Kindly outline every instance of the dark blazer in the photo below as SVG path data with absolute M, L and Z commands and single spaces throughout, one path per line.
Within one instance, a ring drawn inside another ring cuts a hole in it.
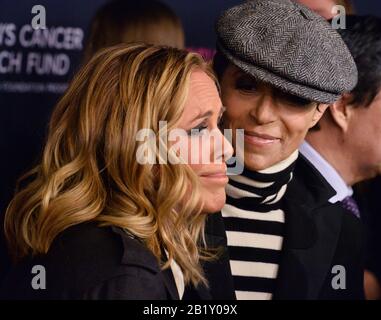
M 223 221 L 220 213 L 210 214 L 207 224 L 206 242 L 209 248 L 217 249 L 216 255 L 217 259 L 214 259 L 213 262 L 204 263 L 203 267 L 204 269 L 205 275 L 208 281 L 208 287 L 207 291 L 210 295 L 210 299 L 227 300 L 236 300 L 233 282 L 233 278 L 231 276 L 231 272 L 227 244 L 226 234 Z M 196 300 L 200 299 L 200 293 L 204 292 L 204 288 L 196 290 L 193 286 L 188 286 L 185 290 L 183 300 Z
M 289 184 L 284 200 L 284 208 L 286 217 L 284 243 L 274 299 L 282 300 L 297 299 L 363 299 L 362 234 L 362 226 L 359 219 L 347 212 L 338 204 L 332 204 L 327 201 L 336 193 L 321 175 L 301 154 L 295 168 L 293 180 Z M 214 299 L 224 299 L 228 294 L 232 295 L 232 279 L 226 255 L 219 264 L 226 264 L 224 268 L 215 263 L 209 263 L 204 266 L 209 279 L 212 294 Z M 346 289 L 335 290 L 331 283 L 334 276 L 331 269 L 337 265 L 344 266 L 346 273 Z M 222 218 L 220 214 L 209 216 L 207 228 L 208 233 L 217 234 L 226 239 Z
M 55 239 L 48 253 L 31 259 L 25 260 L 12 268 L 0 290 L 0 298 L 5 299 L 88 299 L 95 300 L 116 299 L 177 300 L 179 297 L 171 269 L 161 271 L 156 258 L 139 240 L 130 236 L 120 228 L 114 227 L 99 227 L 94 223 L 82 223 L 64 231 Z M 45 267 L 46 273 L 46 289 L 34 290 L 31 284 L 32 278 L 37 274 L 31 274 L 33 265 L 41 265 Z M 200 299 L 207 299 L 211 296 L 205 288 L 201 287 L 196 291 Z

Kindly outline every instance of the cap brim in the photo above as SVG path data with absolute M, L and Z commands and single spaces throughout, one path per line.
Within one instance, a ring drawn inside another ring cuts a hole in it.
M 340 94 L 331 93 L 327 92 L 311 87 L 298 83 L 291 81 L 283 77 L 277 75 L 268 70 L 259 67 L 250 63 L 245 62 L 236 57 L 223 47 L 221 44 L 217 43 L 217 47 L 226 58 L 232 63 L 245 72 L 253 76 L 256 80 L 264 82 L 269 84 L 277 88 L 282 91 L 308 100 L 326 104 L 330 104 L 335 102 L 340 98 Z

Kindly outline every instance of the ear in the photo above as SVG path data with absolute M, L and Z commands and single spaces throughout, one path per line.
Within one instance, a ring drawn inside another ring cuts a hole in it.
M 330 105 L 326 104 L 319 104 L 317 108 L 315 110 L 313 115 L 312 120 L 310 127 L 311 128 L 315 126 L 321 118 L 323 115 L 325 111 L 328 107 Z
M 329 109 L 330 114 L 332 118 L 332 119 L 337 126 L 341 128 L 341 130 L 345 132 L 347 131 L 350 118 L 351 117 L 353 108 L 350 105 L 351 95 L 349 94 L 343 94 L 340 99 L 331 105 Z

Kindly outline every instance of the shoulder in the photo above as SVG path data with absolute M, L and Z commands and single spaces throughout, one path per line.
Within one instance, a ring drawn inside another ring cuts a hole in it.
M 343 213 L 343 219 L 347 225 L 352 226 L 360 225 L 360 220 L 352 215 L 346 213 L 345 211 L 339 203 L 332 203 L 328 201 L 337 193 L 324 177 L 306 158 L 300 155 L 296 163 L 293 180 L 290 184 L 291 188 L 290 189 L 291 192 L 300 191 L 303 196 L 303 200 L 306 204 L 308 202 L 317 207 L 321 207 L 338 212 Z M 300 198 L 299 193 L 295 195 Z
M 335 240 L 337 247 L 337 253 L 350 259 L 355 258 L 359 258 L 361 254 L 361 247 L 363 242 L 362 235 L 363 228 L 360 219 L 349 213 L 338 203 L 333 204 L 329 202 L 330 198 L 335 195 L 335 191 L 324 178 L 304 157 L 300 157 L 295 165 L 294 177 L 287 191 L 285 199 L 285 208 L 288 213 L 288 221 L 290 226 L 301 224 L 310 226 L 311 234 L 319 238 L 323 237 L 327 239 L 330 237 Z
M 362 252 L 364 240 L 364 226 L 362 221 L 358 218 L 352 214 L 343 209 L 339 203 L 333 204 L 338 210 L 342 210 L 342 226 L 340 236 L 341 242 L 344 244 L 342 249 L 353 253 L 357 252 L 361 256 Z
M 311 216 L 315 222 L 315 225 L 321 229 L 334 230 L 338 231 L 338 251 L 349 257 L 355 257 L 359 258 L 361 253 L 363 226 L 361 220 L 349 213 L 338 203 L 330 203 L 329 200 L 336 192 L 311 163 L 302 156 L 297 161 L 294 173 L 294 180 L 288 193 L 288 199 L 297 204 L 294 208 L 297 208 L 297 211 L 306 210 L 311 212 Z
M 165 292 L 158 263 L 154 256 L 143 243 L 131 237 L 120 228 L 112 227 L 101 227 L 94 223 L 83 223 L 64 230 L 55 240 L 47 254 L 34 257 L 15 268 L 13 276 L 11 271 L 11 280 L 21 276 L 25 283 L 30 285 L 31 271 L 33 265 L 43 266 L 46 273 L 46 290 L 41 292 L 41 297 L 60 299 L 123 299 L 140 298 L 145 295 L 153 299 L 157 299 L 165 296 Z M 39 297 L 32 291 L 32 297 Z
M 343 292 L 332 290 L 331 283 L 332 278 L 330 273 L 326 279 L 326 283 L 322 293 L 322 298 L 331 299 L 358 297 L 362 297 L 362 281 L 363 277 L 362 258 L 362 247 L 363 243 L 362 234 L 362 223 L 357 217 L 345 211 L 343 207 L 338 203 L 333 204 L 329 202 L 330 198 L 335 195 L 335 191 L 318 171 L 305 158 L 301 157 L 296 164 L 294 174 L 294 178 L 287 192 L 286 203 L 286 207 L 288 215 L 289 238 L 296 239 L 300 239 L 300 234 L 305 234 L 306 238 L 310 239 L 311 248 L 317 252 L 316 257 L 327 256 L 331 251 L 330 266 L 342 266 L 346 269 L 347 290 Z M 301 230 L 310 230 L 306 232 Z
M 330 198 L 335 195 L 335 191 L 321 174 L 303 155 L 299 154 L 299 156 L 295 164 L 295 167 L 293 173 L 293 178 L 288 187 L 287 194 L 288 192 L 288 198 L 300 200 L 300 196 L 302 193 L 304 202 L 309 202 L 313 205 L 317 205 L 318 206 L 322 204 L 327 203 Z
M 343 224 L 343 228 L 351 230 L 356 229 L 360 231 L 362 225 L 359 219 L 345 211 L 339 203 L 330 203 L 329 199 L 333 197 L 336 193 L 336 192 L 323 176 L 307 159 L 300 155 L 296 163 L 293 178 L 289 185 L 286 196 L 286 201 L 290 203 L 295 204 L 306 210 L 310 210 L 316 212 L 324 213 L 332 218 L 340 219 Z
M 93 267 L 94 262 L 105 268 L 122 265 L 131 266 L 140 266 L 155 273 L 159 271 L 158 263 L 156 259 L 149 249 L 141 242 L 120 228 L 112 226 L 100 226 L 96 223 L 83 223 L 69 228 L 60 234 L 53 243 L 48 253 L 47 257 L 51 260 L 55 257 L 71 263 L 75 262 L 83 265 L 88 264 Z

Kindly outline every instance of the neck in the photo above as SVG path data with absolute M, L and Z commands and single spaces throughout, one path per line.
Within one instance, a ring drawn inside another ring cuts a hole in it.
M 348 186 L 352 186 L 360 180 L 357 170 L 354 166 L 352 161 L 353 155 L 347 151 L 346 141 L 340 132 L 332 132 L 332 130 L 327 130 L 326 129 L 315 132 L 311 132 L 307 135 L 306 140 L 338 173 L 341 176 Z
M 276 164 L 275 164 L 270 167 L 269 168 L 258 171 L 260 173 L 266 174 L 277 173 L 281 172 L 286 169 L 293 165 L 298 157 L 299 152 L 297 151 L 299 150 L 295 150 L 292 154 L 285 159 Z
M 279 207 L 280 201 L 283 197 L 286 191 L 288 183 L 291 181 L 293 168 L 298 155 L 298 151 L 296 151 L 286 159 L 271 167 L 260 171 L 253 171 L 245 168 L 242 174 L 237 176 L 230 176 L 230 180 L 226 190 L 228 196 L 236 199 L 243 198 L 250 198 L 250 203 L 255 206 L 266 207 L 271 210 Z

